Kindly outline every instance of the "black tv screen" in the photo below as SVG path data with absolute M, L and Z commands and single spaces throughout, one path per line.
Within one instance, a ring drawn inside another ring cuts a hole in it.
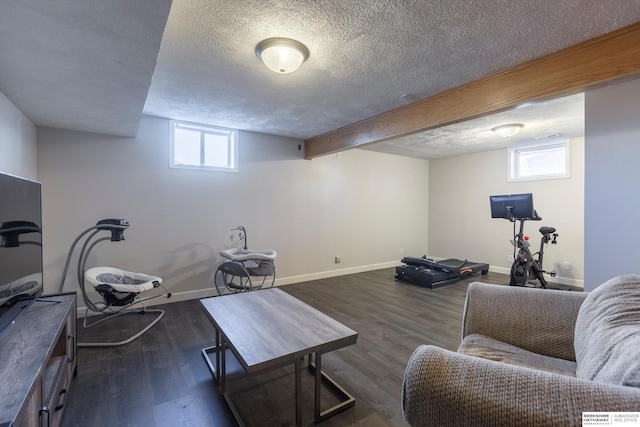
M 41 184 L 37 182 L 0 172 L 0 333 L 13 323 L 18 316 L 28 307 L 30 303 L 42 293 L 43 286 L 42 236 L 41 231 L 42 218 L 41 209 Z
M 491 214 L 492 218 L 502 218 L 511 220 L 518 219 L 531 219 L 536 218 L 533 203 L 532 193 L 523 193 L 525 194 L 501 195 L 490 196 Z

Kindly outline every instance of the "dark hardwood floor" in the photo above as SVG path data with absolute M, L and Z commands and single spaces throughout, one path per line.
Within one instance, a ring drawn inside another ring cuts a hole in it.
M 503 284 L 508 282 L 508 276 L 492 273 L 476 276 L 434 290 L 394 280 L 394 268 L 282 286 L 282 289 L 357 331 L 359 335 L 357 344 L 323 355 L 323 370 L 356 397 L 355 406 L 323 422 L 322 426 L 404 426 L 400 404 L 401 383 L 407 360 L 418 345 L 428 343 L 455 350 L 460 342 L 462 309 L 467 286 L 473 281 Z M 201 349 L 214 343 L 213 329 L 197 299 L 158 306 L 166 311 L 165 317 L 145 335 L 126 346 L 110 348 L 79 348 L 78 353 L 78 373 L 72 384 L 67 401 L 62 425 L 67 427 L 88 426 L 234 426 L 234 421 L 218 391 L 201 354 Z M 292 426 L 294 421 L 293 392 L 293 366 L 266 374 L 236 381 L 233 389 L 235 402 L 249 426 Z M 150 320 L 150 315 L 131 314 L 85 330 L 78 321 L 78 338 L 81 342 L 122 340 Z M 313 425 L 312 375 L 302 381 L 305 396 L 304 423 Z M 323 405 L 330 405 L 332 397 L 327 390 L 323 396 Z

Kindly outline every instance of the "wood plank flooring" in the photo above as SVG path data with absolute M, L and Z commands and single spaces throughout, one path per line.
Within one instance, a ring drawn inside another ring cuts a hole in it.
M 394 268 L 282 286 L 283 290 L 359 332 L 357 344 L 323 355 L 323 370 L 356 397 L 355 406 L 322 423 L 326 427 L 349 426 L 406 426 L 402 418 L 400 403 L 401 383 L 407 360 L 418 345 L 428 343 L 455 351 L 460 341 L 462 309 L 467 286 L 472 280 L 501 284 L 508 283 L 508 276 L 492 273 L 485 276 L 476 275 L 457 283 L 434 290 L 394 280 Z M 234 426 L 235 422 L 219 393 L 201 354 L 201 349 L 214 343 L 213 329 L 197 299 L 158 306 L 166 311 L 165 317 L 144 336 L 126 346 L 111 348 L 80 348 L 78 352 L 78 375 L 73 381 L 66 405 L 62 425 L 66 427 L 89 426 L 139 426 L 143 427 L 180 426 Z M 293 392 L 293 366 L 235 382 L 233 389 L 236 405 L 242 408 L 242 414 L 248 426 L 292 426 L 294 421 Z M 151 314 L 131 314 L 85 330 L 78 321 L 79 342 L 120 340 L 134 333 L 150 320 Z M 313 426 L 312 375 L 302 381 L 305 395 L 304 423 Z M 325 390 L 322 405 L 332 405 L 332 397 Z

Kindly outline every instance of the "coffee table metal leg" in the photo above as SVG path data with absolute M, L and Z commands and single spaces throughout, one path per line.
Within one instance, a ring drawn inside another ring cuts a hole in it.
M 311 362 L 311 357 L 309 363 L 309 369 L 315 373 L 315 422 L 318 423 L 334 415 L 355 405 L 355 398 L 350 394 L 334 380 L 321 370 L 321 352 L 315 352 L 314 354 L 315 364 Z M 323 381 L 345 400 L 324 411 L 321 412 L 320 385 Z
M 314 413 L 315 423 L 319 423 L 336 414 L 355 405 L 355 398 L 350 394 L 334 380 L 322 371 L 322 352 L 314 352 L 313 357 L 309 354 L 308 368 L 314 375 L 314 399 Z M 202 350 L 203 355 L 215 380 L 221 389 L 221 393 L 239 425 L 243 427 L 245 425 L 227 390 L 226 377 L 226 351 L 227 345 L 220 332 L 216 329 L 216 345 Z M 295 408 L 296 426 L 302 426 L 302 383 L 301 374 L 304 357 L 300 357 L 295 360 Z M 342 397 L 343 401 L 321 412 L 321 386 L 323 381 L 336 393 Z M 209 355 L 215 351 L 215 367 Z
M 315 383 L 314 381 L 315 389 L 314 395 L 315 397 L 314 411 L 315 417 L 315 423 L 321 422 L 320 410 L 321 406 L 321 384 L 322 380 L 321 359 L 321 355 L 318 351 L 315 354 Z M 308 366 L 312 366 L 311 361 Z
M 220 392 L 232 413 L 236 421 L 240 427 L 244 427 L 245 425 L 236 406 L 235 406 L 227 389 L 226 351 L 228 346 L 219 330 L 216 329 L 216 342 L 215 346 L 202 349 L 202 353 L 215 381 L 220 387 Z M 215 353 L 215 367 L 210 355 L 211 353 Z
M 202 353 L 216 383 L 220 388 L 220 392 L 232 413 L 239 427 L 246 427 L 237 408 L 233 402 L 227 388 L 227 362 L 226 351 L 228 347 L 222 335 L 218 329 L 216 329 L 216 339 L 215 346 L 209 347 L 202 349 Z M 212 359 L 211 353 L 215 353 L 215 363 Z
M 302 390 L 301 367 L 303 358 L 298 357 L 300 358 L 296 358 L 295 365 L 295 408 L 296 426 L 301 427 L 302 425 Z
M 222 338 L 221 342 L 221 346 L 218 348 L 221 349 L 217 354 L 220 360 L 219 371 L 219 381 L 221 389 L 221 392 L 224 396 L 226 393 L 226 344 Z
M 220 330 L 216 329 L 215 334 L 216 337 L 215 346 L 209 347 L 202 349 L 202 354 L 211 372 L 216 384 L 220 385 L 220 381 L 219 374 L 221 372 L 220 368 L 221 362 L 221 355 L 226 349 L 226 347 L 223 347 Z M 215 365 L 212 361 L 210 355 L 211 353 L 215 353 Z
M 216 328 L 216 360 L 216 371 L 221 373 L 220 369 L 221 363 L 221 353 L 223 353 L 227 350 L 222 346 L 221 338 L 221 334 L 220 331 Z

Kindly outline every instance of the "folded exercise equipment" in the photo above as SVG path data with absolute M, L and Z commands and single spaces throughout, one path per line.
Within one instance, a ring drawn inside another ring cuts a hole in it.
M 432 289 L 458 282 L 463 278 L 468 277 L 476 273 L 487 274 L 489 270 L 489 265 L 485 263 L 479 263 L 456 259 L 452 258 L 435 261 L 424 256 L 422 258 L 412 257 L 405 257 L 400 261 L 406 265 L 396 267 L 396 279 L 431 288 Z

